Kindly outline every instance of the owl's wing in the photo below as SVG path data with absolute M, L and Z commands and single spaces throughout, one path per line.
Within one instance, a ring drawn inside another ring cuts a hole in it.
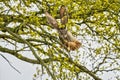
M 48 22 L 53 28 L 58 29 L 59 27 L 57 22 L 55 18 L 53 18 L 46 10 L 45 15 L 46 17 Z
M 64 26 L 68 21 L 68 13 L 66 8 L 63 4 L 60 8 L 60 11 L 59 9 L 61 22 Z

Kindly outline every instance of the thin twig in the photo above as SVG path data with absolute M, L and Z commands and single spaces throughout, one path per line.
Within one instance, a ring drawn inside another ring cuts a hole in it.
M 4 55 L 0 54 L 8 63 L 12 68 L 20 74 L 21 74 L 21 72 L 13 66 L 10 62 Z

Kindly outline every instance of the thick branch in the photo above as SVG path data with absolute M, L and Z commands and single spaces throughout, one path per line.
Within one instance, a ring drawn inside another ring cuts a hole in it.
M 31 63 L 35 64 L 39 64 L 39 61 L 25 57 L 13 50 L 12 50 L 5 48 L 4 48 L 0 46 L 0 51 L 4 53 L 7 53 L 16 57 L 21 60 Z
M 0 47 L 0 51 L 4 53 L 6 53 L 12 55 L 21 60 L 29 63 L 36 64 L 40 64 L 38 60 L 32 59 L 29 58 L 22 55 L 20 54 L 22 53 L 19 53 L 13 50 L 7 49 L 9 48 L 3 48 L 1 45 Z M 47 63 L 53 61 L 57 61 L 59 60 L 48 58 L 47 59 L 43 59 L 44 62 Z
M 30 43 L 23 39 L 18 35 L 17 35 L 11 31 L 6 27 L 4 27 L 5 30 L 13 36 L 19 39 L 24 42 L 28 45 L 32 52 L 35 57 L 39 62 L 41 64 L 45 67 L 47 71 L 51 76 L 53 79 L 54 80 L 56 80 L 55 76 L 53 76 L 53 74 L 51 72 L 42 60 L 37 54 L 33 48 L 32 47 Z
M 12 50 L 5 48 L 4 48 L 0 46 L 0 50 L 1 52 L 5 52 L 14 56 L 23 61 L 24 61 L 35 64 L 40 64 L 38 60 L 30 59 L 21 55 L 22 54 L 19 54 L 13 50 Z M 79 64 L 74 62 L 74 61 L 70 59 L 70 60 L 67 61 L 72 64 L 73 64 L 77 67 L 84 72 L 88 73 L 90 75 L 96 80 L 101 80 L 101 79 L 97 77 L 94 73 L 90 71 L 85 67 Z M 64 62 L 65 58 L 63 57 L 62 56 L 61 60 L 57 58 L 52 59 L 52 58 L 43 59 L 42 61 L 44 61 L 46 63 L 54 61 L 59 61 L 63 60 Z

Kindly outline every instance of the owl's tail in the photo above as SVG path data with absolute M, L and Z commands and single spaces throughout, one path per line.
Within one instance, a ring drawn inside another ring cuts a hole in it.
M 77 41 L 66 42 L 65 44 L 68 49 L 69 50 L 73 50 L 73 51 L 80 48 L 82 44 L 78 41 L 76 40 Z

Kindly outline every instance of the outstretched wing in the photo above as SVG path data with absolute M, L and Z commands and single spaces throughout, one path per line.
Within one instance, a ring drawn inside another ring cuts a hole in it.
M 61 22 L 64 26 L 68 21 L 68 15 L 66 7 L 63 5 L 60 7 L 60 12 L 59 10 L 60 14 Z
M 65 17 L 66 8 L 63 4 L 60 8 L 60 17 L 61 19 L 64 15 Z
M 57 22 L 55 18 L 53 18 L 46 10 L 45 15 L 49 24 L 54 28 L 58 29 L 59 27 Z

